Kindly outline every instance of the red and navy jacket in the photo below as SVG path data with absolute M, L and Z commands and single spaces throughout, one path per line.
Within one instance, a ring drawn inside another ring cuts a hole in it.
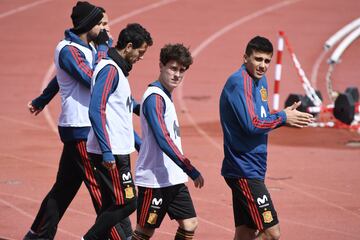
M 268 133 L 272 130 L 285 124 L 286 120 L 286 115 L 284 111 L 271 114 L 268 105 L 267 83 L 265 75 L 260 79 L 254 79 L 248 74 L 244 64 L 242 67 L 228 78 L 220 97 L 220 117 L 223 133 L 224 142 L 223 146 L 224 150 L 224 158 L 222 166 L 221 173 L 224 177 L 237 178 L 264 179 L 267 166 L 267 149 Z

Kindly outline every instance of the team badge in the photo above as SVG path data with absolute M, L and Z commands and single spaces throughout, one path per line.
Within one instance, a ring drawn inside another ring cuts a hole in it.
M 268 102 L 268 97 L 267 90 L 262 86 L 260 90 L 261 97 L 262 101 L 266 102 L 267 100 Z
M 149 224 L 155 224 L 157 220 L 158 216 L 156 213 L 150 213 L 148 218 L 147 221 Z
M 274 220 L 273 219 L 271 211 L 266 211 L 262 213 L 264 221 L 264 223 L 270 223 Z
M 125 197 L 128 199 L 130 199 L 134 197 L 134 191 L 132 187 L 128 185 L 125 189 Z

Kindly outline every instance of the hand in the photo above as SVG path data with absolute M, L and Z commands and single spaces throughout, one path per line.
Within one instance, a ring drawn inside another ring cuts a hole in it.
M 204 180 L 202 176 L 200 174 L 194 181 L 193 179 L 194 185 L 196 188 L 202 188 L 204 185 Z
M 102 163 L 109 171 L 115 169 L 116 165 L 116 164 L 115 160 L 111 161 L 110 162 L 108 161 L 103 161 Z
M 107 44 L 108 39 L 109 41 L 109 36 L 106 30 L 104 29 L 102 29 L 99 33 L 95 40 L 95 43 L 99 45 L 102 44 Z
M 301 101 L 298 102 L 295 102 L 293 105 L 288 107 L 284 109 L 284 113 L 285 112 L 287 117 L 286 124 L 287 125 L 293 127 L 301 128 L 306 127 L 311 123 L 315 120 L 314 119 L 313 115 L 309 114 L 310 113 L 301 112 L 295 109 L 301 105 Z
M 39 114 L 39 113 L 43 110 L 36 107 L 33 105 L 32 106 L 32 101 L 30 101 L 27 106 L 31 114 L 34 114 L 35 116 Z

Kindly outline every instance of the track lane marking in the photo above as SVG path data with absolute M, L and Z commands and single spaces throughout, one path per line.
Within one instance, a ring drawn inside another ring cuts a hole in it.
M 41 0 L 28 4 L 16 8 L 3 13 L 0 13 L 0 19 L 3 18 L 7 17 L 12 15 L 29 9 L 41 4 L 52 1 L 53 0 Z

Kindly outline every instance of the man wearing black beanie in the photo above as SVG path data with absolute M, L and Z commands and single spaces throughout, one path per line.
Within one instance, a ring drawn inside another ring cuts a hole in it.
M 88 133 L 90 129 L 90 122 L 88 116 L 88 108 L 90 93 L 90 85 L 94 64 L 107 54 L 109 38 L 107 33 L 109 30 L 108 25 L 108 20 L 104 18 L 104 9 L 95 6 L 87 2 L 80 1 L 73 7 L 71 17 L 74 27 L 65 31 L 65 39 L 58 44 L 55 51 L 55 63 L 57 71 L 56 76 L 56 82 L 61 95 L 62 107 L 58 125 L 60 137 L 64 145 L 55 184 L 42 202 L 40 209 L 29 231 L 24 238 L 24 240 L 37 239 L 53 239 L 56 233 L 57 225 L 80 187 L 82 182 L 84 182 L 90 193 L 96 212 L 100 212 L 101 202 L 101 194 L 93 170 L 93 165 L 89 160 L 86 153 L 86 142 Z M 110 238 L 115 240 L 126 239 L 124 232 L 120 229 L 120 233 L 113 229 L 110 234 Z M 97 45 L 97 49 L 90 43 L 93 42 Z
M 96 25 L 100 22 L 103 17 L 103 13 L 100 8 L 97 7 L 85 1 L 78 1 L 77 4 L 73 8 L 71 16 L 72 22 L 74 27 L 70 30 L 76 34 L 80 34 L 88 32 Z

